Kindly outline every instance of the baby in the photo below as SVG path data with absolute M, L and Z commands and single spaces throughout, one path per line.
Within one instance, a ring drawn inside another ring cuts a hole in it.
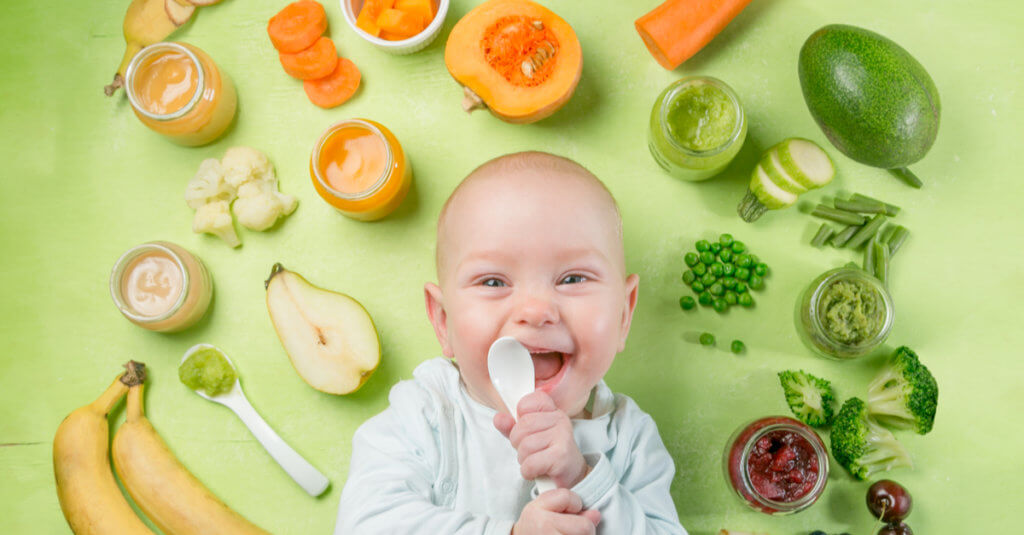
M 685 534 L 669 493 L 675 468 L 652 419 L 625 395 L 613 394 L 602 379 L 617 353 L 623 350 L 637 300 L 638 276 L 625 271 L 621 220 L 614 198 L 594 175 L 571 160 L 537 151 L 501 156 L 478 167 L 454 191 L 438 217 L 436 252 L 438 284 L 425 284 L 426 310 L 446 359 L 430 359 L 417 367 L 412 380 L 399 382 L 390 392 L 390 408 L 364 423 L 355 433 L 349 475 L 341 497 L 335 534 L 610 534 Z M 486 360 L 491 343 L 503 336 L 513 336 L 532 353 L 536 391 L 522 398 L 518 407 L 506 407 L 490 381 Z M 548 477 L 559 488 L 538 494 L 533 479 Z M 517 410 L 518 422 L 508 412 Z

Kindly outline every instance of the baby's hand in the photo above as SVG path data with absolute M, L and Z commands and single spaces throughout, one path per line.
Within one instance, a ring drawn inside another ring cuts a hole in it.
M 601 516 L 597 510 L 583 510 L 581 497 L 567 489 L 559 488 L 542 494 L 525 506 L 511 533 L 513 535 L 547 535 L 551 534 L 568 535 L 594 535 Z
M 517 451 L 522 477 L 531 480 L 547 475 L 559 488 L 571 488 L 586 476 L 589 469 L 575 441 L 570 420 L 566 413 L 558 409 L 551 397 L 545 392 L 537 391 L 521 398 L 518 407 L 518 422 L 506 413 L 498 413 L 494 419 L 494 425 L 501 433 L 510 439 L 512 445 Z

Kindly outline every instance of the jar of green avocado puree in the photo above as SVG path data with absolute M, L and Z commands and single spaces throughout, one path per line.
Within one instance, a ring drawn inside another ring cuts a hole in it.
M 816 278 L 808 287 L 801 298 L 798 311 L 798 328 L 805 342 L 818 353 L 829 358 L 844 360 L 856 358 L 868 353 L 881 345 L 889 335 L 894 322 L 894 307 L 892 299 L 881 281 L 857 267 L 843 267 L 828 271 Z
M 670 85 L 660 94 L 653 107 L 650 118 L 649 147 L 652 155 L 659 165 L 672 175 L 688 181 L 705 180 L 721 172 L 738 153 L 746 137 L 747 125 L 745 114 L 738 98 L 731 88 L 722 81 L 712 77 L 696 76 L 681 79 Z

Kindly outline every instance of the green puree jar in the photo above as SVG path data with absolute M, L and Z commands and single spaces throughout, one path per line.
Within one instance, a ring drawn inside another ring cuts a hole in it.
M 747 125 L 745 114 L 738 98 L 731 88 L 722 81 L 712 77 L 695 76 L 681 79 L 670 85 L 660 94 L 653 107 L 650 119 L 649 146 L 652 155 L 659 165 L 672 175 L 685 180 L 694 181 L 705 180 L 721 172 L 738 153 L 746 137 Z
M 829 358 L 844 360 L 856 358 L 869 353 L 880 346 L 888 337 L 894 322 L 895 311 L 893 302 L 883 283 L 858 267 L 841 267 L 823 273 L 808 286 L 798 304 L 797 327 L 805 343 L 818 353 Z

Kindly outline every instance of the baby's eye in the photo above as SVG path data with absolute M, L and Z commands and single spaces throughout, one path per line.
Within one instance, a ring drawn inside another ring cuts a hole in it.
M 576 284 L 581 283 L 586 281 L 586 277 L 582 275 L 576 274 L 572 274 L 574 275 L 569 275 L 565 277 L 561 280 L 561 284 Z
M 482 281 L 482 285 L 488 287 L 497 288 L 506 286 L 505 282 L 495 278 L 490 278 Z

